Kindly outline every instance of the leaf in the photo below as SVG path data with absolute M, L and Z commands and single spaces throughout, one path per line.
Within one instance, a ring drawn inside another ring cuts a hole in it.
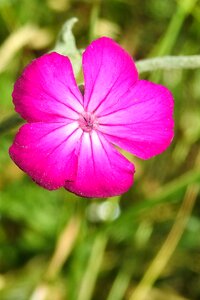
M 55 46 L 53 50 L 63 55 L 65 55 L 69 57 L 72 63 L 75 75 L 76 76 L 77 76 L 81 68 L 81 51 L 77 48 L 74 35 L 72 31 L 72 29 L 74 25 L 78 20 L 78 19 L 74 17 L 65 22 L 61 30 L 59 35 Z

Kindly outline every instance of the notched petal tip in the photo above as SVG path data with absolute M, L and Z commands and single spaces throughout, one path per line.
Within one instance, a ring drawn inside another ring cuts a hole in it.
M 14 85 L 12 96 L 16 111 L 25 119 L 29 122 L 49 122 L 69 117 L 70 118 L 75 118 L 78 112 L 82 111 L 83 99 L 75 80 L 71 64 L 69 58 L 55 52 L 51 52 L 40 57 L 32 61 L 24 70 Z
M 123 97 L 123 96 L 138 79 L 138 73 L 132 57 L 121 47 L 111 39 L 106 37 L 102 37 L 94 41 L 88 46 L 83 54 L 83 69 L 85 84 L 84 107 L 91 112 L 95 112 L 99 115 L 109 107 L 115 105 L 119 98 Z

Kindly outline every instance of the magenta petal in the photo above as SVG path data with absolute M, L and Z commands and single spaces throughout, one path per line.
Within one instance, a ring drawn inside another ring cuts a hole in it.
M 78 167 L 76 181 L 74 182 L 66 182 L 65 188 L 79 195 L 86 197 L 109 197 L 119 195 L 127 191 L 133 183 L 134 166 L 124 157 L 109 144 L 103 136 L 98 134 L 98 133 L 94 131 L 90 134 L 84 133 L 81 144 L 80 149 Z
M 48 121 L 63 120 L 63 118 L 76 119 L 77 117 L 77 112 L 82 112 L 82 103 L 83 101 L 82 96 L 76 84 L 71 64 L 68 58 L 55 52 L 48 54 L 46 54 L 35 60 L 26 67 L 23 72 L 21 77 L 15 83 L 13 94 L 13 99 L 16 111 L 25 119 L 29 122 Z
M 147 159 L 164 151 L 170 144 L 173 138 L 173 128 L 174 124 L 173 119 L 173 98 L 171 92 L 163 86 L 143 80 L 139 80 L 132 89 L 125 99 L 127 104 L 127 106 L 118 107 L 118 109 L 113 108 L 113 112 L 106 113 L 98 119 L 100 124 L 99 130 L 106 134 L 107 139 L 112 143 L 130 152 L 143 159 Z
M 83 55 L 83 68 L 85 84 L 84 107 L 89 111 L 99 114 L 106 110 L 109 106 L 113 106 L 129 89 L 135 82 L 138 78 L 136 67 L 130 55 L 126 52 L 117 44 L 109 38 L 103 37 L 91 43 L 86 49 Z
M 74 180 L 76 176 L 77 166 L 77 161 L 76 149 L 83 131 L 77 128 L 77 124 L 53 123 L 50 124 L 37 122 L 39 123 L 26 124 L 22 126 L 16 136 L 13 144 L 10 149 L 10 155 L 14 162 L 34 180 L 40 185 L 50 190 L 59 188 L 65 184 L 65 181 Z
M 115 146 L 122 148 L 141 158 L 146 159 L 162 152 L 169 146 L 173 137 L 173 98 L 169 90 L 163 86 L 139 79 L 134 62 L 129 54 L 109 38 L 103 37 L 93 42 L 88 46 L 83 55 L 83 70 L 85 82 L 84 91 L 84 99 L 76 83 L 71 64 L 68 58 L 56 53 L 47 54 L 35 60 L 25 68 L 22 75 L 15 83 L 13 94 L 13 99 L 16 111 L 29 123 L 21 127 L 15 138 L 14 142 L 10 149 L 10 155 L 14 162 L 36 182 L 43 187 L 50 190 L 56 189 L 62 186 L 78 195 L 86 197 L 108 197 L 120 195 L 128 190 L 133 183 L 134 167 L 129 161 L 116 150 Z

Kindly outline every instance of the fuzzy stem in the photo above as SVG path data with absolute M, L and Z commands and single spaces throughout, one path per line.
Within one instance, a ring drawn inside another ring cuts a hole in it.
M 191 56 L 168 56 L 160 57 L 149 59 L 145 59 L 137 61 L 136 64 L 139 73 L 147 72 L 156 70 L 160 70 L 181 69 L 191 69 L 200 68 L 200 55 L 193 55 Z

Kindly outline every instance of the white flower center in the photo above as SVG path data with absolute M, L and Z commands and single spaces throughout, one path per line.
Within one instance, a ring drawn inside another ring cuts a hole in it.
M 98 125 L 98 120 L 95 115 L 89 112 L 82 112 L 84 113 L 80 114 L 78 121 L 79 126 L 82 130 L 86 132 L 90 132 L 94 129 L 97 129 Z

